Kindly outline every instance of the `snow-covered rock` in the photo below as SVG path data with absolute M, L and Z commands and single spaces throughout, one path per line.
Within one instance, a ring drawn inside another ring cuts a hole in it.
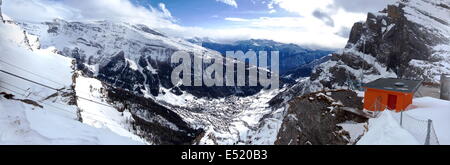
M 286 145 L 340 145 L 353 144 L 360 135 L 354 129 L 360 129 L 360 126 L 363 126 L 367 120 L 367 117 L 361 115 L 357 115 L 358 110 L 362 114 L 362 98 L 359 98 L 355 92 L 347 90 L 333 90 L 313 93 L 299 97 L 297 97 L 289 102 L 287 113 L 278 132 L 275 144 Z M 346 124 L 351 122 L 356 123 L 352 125 Z M 343 122 L 347 129 L 341 126 Z M 355 112 L 346 109 L 354 109 Z M 351 126 L 358 127 L 353 129 L 352 130 Z

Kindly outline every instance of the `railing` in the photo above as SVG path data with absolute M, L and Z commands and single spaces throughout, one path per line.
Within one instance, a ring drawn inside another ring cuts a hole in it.
M 399 123 L 401 126 L 403 128 L 413 135 L 417 140 L 425 145 L 439 145 L 439 142 L 433 125 L 433 121 L 429 119 L 428 120 L 424 120 L 416 118 L 410 115 L 405 112 L 401 112 L 399 113 L 394 113 L 393 116 Z
M 406 130 L 415 137 L 418 141 L 419 142 L 424 144 L 425 145 L 439 145 L 439 141 L 437 136 L 433 125 L 433 121 L 429 119 L 428 120 L 424 120 L 416 118 L 402 111 L 402 112 L 397 113 L 393 113 L 393 117 L 397 120 L 402 128 Z M 381 112 L 387 109 L 388 106 L 387 106 L 383 104 L 378 100 L 374 103 L 373 107 L 374 111 L 372 113 L 373 117 L 378 117 Z

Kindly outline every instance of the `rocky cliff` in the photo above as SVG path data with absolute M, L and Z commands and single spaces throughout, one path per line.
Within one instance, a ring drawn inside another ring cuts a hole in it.
M 386 8 L 376 13 L 368 13 L 366 21 L 355 23 L 351 31 L 347 45 L 341 52 L 333 54 L 328 61 L 316 67 L 312 72 L 311 77 L 293 86 L 273 99 L 271 103 L 278 103 L 287 101 L 296 96 L 325 89 L 357 89 L 363 84 L 384 77 L 390 77 L 410 79 L 422 79 L 428 82 L 438 83 L 440 74 L 446 73 L 450 73 L 450 45 L 448 44 L 450 40 L 450 2 L 447 0 L 401 0 L 394 5 L 390 5 Z

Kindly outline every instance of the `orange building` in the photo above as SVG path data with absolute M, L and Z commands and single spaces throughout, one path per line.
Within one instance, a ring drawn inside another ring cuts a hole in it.
M 372 111 L 383 111 L 387 109 L 392 110 L 396 110 L 397 112 L 404 111 L 412 102 L 415 93 L 421 85 L 423 81 L 411 80 L 400 79 L 390 78 L 382 78 L 363 85 L 365 89 L 364 104 L 364 109 Z

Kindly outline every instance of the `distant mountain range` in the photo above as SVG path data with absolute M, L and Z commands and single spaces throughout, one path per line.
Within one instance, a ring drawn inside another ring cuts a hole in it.
M 285 76 L 285 74 L 301 67 L 309 64 L 315 60 L 329 55 L 335 51 L 328 50 L 314 50 L 305 48 L 295 44 L 288 44 L 276 42 L 271 40 L 255 39 L 237 41 L 233 43 L 229 44 L 218 43 L 207 39 L 193 38 L 195 39 L 189 39 L 188 41 L 206 48 L 214 50 L 219 52 L 223 55 L 226 54 L 226 51 L 243 51 L 244 53 L 250 50 L 257 51 L 268 51 L 266 52 L 275 51 L 279 51 L 280 55 L 280 74 Z M 308 77 L 311 73 L 311 71 L 308 71 L 301 73 L 302 77 Z

